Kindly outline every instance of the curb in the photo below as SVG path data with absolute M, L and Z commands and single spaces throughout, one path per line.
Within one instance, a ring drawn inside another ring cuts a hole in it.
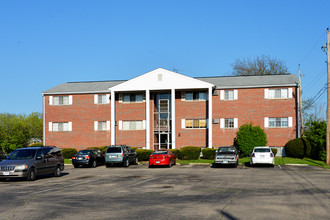
M 310 166 L 307 164 L 286 164 L 284 165 L 291 166 Z

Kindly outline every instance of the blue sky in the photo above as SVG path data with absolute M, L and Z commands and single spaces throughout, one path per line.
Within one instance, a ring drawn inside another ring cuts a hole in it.
M 0 112 L 21 113 L 42 112 L 42 92 L 64 82 L 82 81 L 123 80 L 129 79 L 161 67 L 169 70 L 178 69 L 180 73 L 190 76 L 222 76 L 231 75 L 234 60 L 265 55 L 284 61 L 292 74 L 298 74 L 298 64 L 301 64 L 303 94 L 304 98 L 315 97 L 324 86 L 327 80 L 326 67 L 326 55 L 320 48 L 326 41 L 326 30 L 330 25 L 330 17 L 328 12 L 330 0 L 303 1 L 289 0 L 229 1 L 213 0 L 119 0 L 115 1 L 107 0 L 88 1 L 78 0 L 34 1 L 0 0 L 0 77 Z M 326 102 L 326 92 L 316 102 Z

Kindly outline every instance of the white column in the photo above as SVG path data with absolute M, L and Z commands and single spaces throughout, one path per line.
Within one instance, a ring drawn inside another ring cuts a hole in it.
M 213 116 L 212 111 L 213 111 L 212 106 L 212 87 L 209 87 L 208 92 L 208 97 L 209 95 L 208 100 L 208 148 L 212 148 L 213 144 L 212 146 L 212 118 Z
M 176 118 L 175 115 L 175 89 L 171 89 L 171 110 L 172 122 L 171 127 L 172 145 L 172 149 L 175 149 L 176 148 L 176 144 L 175 137 L 176 139 L 175 119 Z
M 113 91 L 111 91 L 111 145 L 115 145 L 115 128 L 116 130 L 115 125 L 115 92 Z
M 148 90 L 146 90 L 146 149 L 150 149 L 150 91 Z

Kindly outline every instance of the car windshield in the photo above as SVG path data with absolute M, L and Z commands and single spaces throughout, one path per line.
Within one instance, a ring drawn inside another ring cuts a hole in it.
M 167 154 L 167 151 L 156 151 L 152 154 Z
M 90 155 L 92 151 L 93 150 L 82 150 L 78 152 L 77 155 Z
M 221 153 L 228 152 L 234 153 L 235 152 L 235 148 L 229 147 L 221 147 L 223 148 L 220 147 L 218 151 Z
M 121 153 L 121 148 L 119 147 L 110 147 L 107 149 L 107 153 Z
M 253 151 L 256 152 L 270 152 L 270 149 L 266 148 L 257 148 Z
M 34 158 L 37 150 L 35 149 L 27 149 L 25 150 L 16 150 L 6 159 L 11 160 L 23 160 L 30 159 Z

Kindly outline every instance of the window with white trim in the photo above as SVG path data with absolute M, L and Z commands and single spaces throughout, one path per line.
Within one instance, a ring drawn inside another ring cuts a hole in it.
M 125 94 L 120 94 L 121 97 L 119 98 L 121 99 L 123 103 L 139 103 L 143 102 L 143 94 L 141 93 L 134 93 L 128 94 L 130 93 L 123 93 Z
M 72 131 L 72 122 L 49 122 L 49 131 Z
M 105 131 L 110 130 L 110 121 L 95 121 L 94 124 L 94 130 L 97 131 Z
M 122 130 L 143 130 L 143 121 L 122 121 Z
M 238 98 L 238 90 L 220 90 L 220 100 L 237 100 Z
M 71 105 L 72 103 L 72 96 L 50 96 L 50 103 L 48 104 L 53 105 Z
M 94 97 L 94 104 L 109 104 L 110 102 L 110 94 L 95 94 Z
M 292 88 L 285 88 L 283 89 L 265 89 L 265 98 L 268 99 L 283 99 L 292 98 Z
M 221 118 L 220 121 L 220 128 L 228 129 L 233 128 L 238 128 L 238 118 Z
M 207 120 L 205 119 L 186 119 L 185 122 L 185 128 L 207 128 Z
M 288 118 L 286 117 L 282 117 L 284 118 L 269 118 L 269 127 L 272 128 L 284 127 L 288 127 Z
M 207 99 L 207 93 L 205 92 L 183 92 L 186 101 L 206 101 Z

